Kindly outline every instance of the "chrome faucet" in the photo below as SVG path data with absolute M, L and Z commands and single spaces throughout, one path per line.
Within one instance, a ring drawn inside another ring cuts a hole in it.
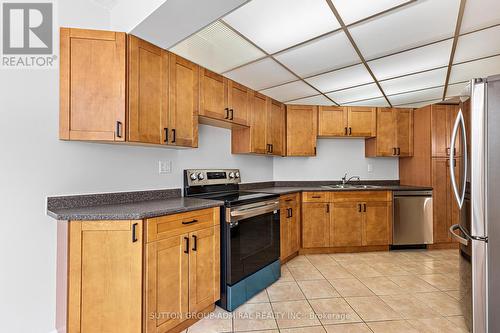
M 346 185 L 349 182 L 354 179 L 358 181 L 360 181 L 360 177 L 358 176 L 352 176 L 349 178 L 347 178 L 348 175 L 347 171 L 341 179 L 342 183 L 342 185 Z

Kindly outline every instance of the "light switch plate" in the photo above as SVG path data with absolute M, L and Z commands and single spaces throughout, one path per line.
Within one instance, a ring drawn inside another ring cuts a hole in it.
M 367 166 L 367 171 L 368 173 L 372 173 L 373 171 L 373 164 L 369 163 Z
M 171 161 L 160 160 L 159 163 L 159 174 L 170 174 L 172 170 L 172 165 Z

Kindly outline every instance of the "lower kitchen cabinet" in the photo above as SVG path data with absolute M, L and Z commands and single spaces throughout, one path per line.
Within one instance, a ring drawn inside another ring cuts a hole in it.
M 340 203 L 334 203 L 332 211 L 332 217 L 330 231 L 330 246 L 334 247 L 341 246 L 362 246 L 362 232 L 363 214 L 361 208 L 361 204 L 356 202 L 342 202 Z
M 296 193 L 296 194 L 285 195 L 280 197 L 280 258 L 282 262 L 299 251 L 300 247 L 300 194 Z
M 377 245 L 389 245 L 392 241 L 392 204 L 391 200 L 386 202 L 369 202 L 363 203 L 363 211 L 362 236 L 362 245 L 366 246 Z
M 59 255 L 67 258 L 68 270 L 61 270 L 61 274 L 67 274 L 67 278 L 58 281 L 67 281 L 67 304 L 58 304 L 58 309 L 65 309 L 67 333 L 120 332 L 130 333 L 147 332 L 159 333 L 182 330 L 196 321 L 185 316 L 189 314 L 211 311 L 215 302 L 220 298 L 220 241 L 219 208 L 211 208 L 202 210 L 144 220 L 122 221 L 71 221 L 67 223 L 67 252 Z
M 302 206 L 302 248 L 312 248 L 329 247 L 330 241 L 330 235 L 329 231 L 330 227 L 330 208 L 331 204 L 327 202 L 304 202 Z

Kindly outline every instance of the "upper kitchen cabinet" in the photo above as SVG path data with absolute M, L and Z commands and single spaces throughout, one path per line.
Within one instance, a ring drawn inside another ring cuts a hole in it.
M 126 33 L 66 28 L 61 28 L 60 33 L 60 121 L 59 138 L 65 140 L 114 141 L 125 141 L 126 95 Z
M 316 106 L 304 105 L 287 105 L 286 110 L 286 120 L 287 156 L 316 156 L 317 127 L 318 112 Z
M 164 58 L 168 58 L 168 54 L 164 55 L 164 50 L 134 36 L 128 35 L 128 77 L 129 81 L 128 88 L 128 141 L 132 142 L 158 144 L 163 143 L 167 143 L 168 139 L 168 106 L 165 102 L 162 106 L 162 100 L 163 94 L 167 91 L 168 77 L 168 60 L 164 62 Z M 164 133 L 161 128 L 165 129 Z
M 198 147 L 198 122 L 199 100 L 199 66 L 187 60 L 172 53 L 168 53 L 169 66 L 168 95 L 168 123 L 166 127 L 171 133 L 167 143 L 178 146 L 189 147 Z
M 232 128 L 232 154 L 247 154 L 245 153 L 276 155 L 277 156 L 283 156 L 285 152 L 284 147 L 285 119 L 285 108 L 283 104 L 272 100 L 268 97 L 257 92 L 253 92 L 251 98 L 251 106 L 249 110 L 249 127 L 238 126 Z
M 319 113 L 318 136 L 321 137 L 374 137 L 376 134 L 376 108 L 362 107 L 347 107 L 325 106 L 319 106 Z
M 377 134 L 376 138 L 370 138 L 366 140 L 365 153 L 366 157 L 380 157 L 395 156 L 406 157 L 413 156 L 413 109 L 386 108 L 377 108 Z
M 439 104 L 431 106 L 431 117 L 432 139 L 432 157 L 448 157 L 451 153 L 451 137 L 453 128 L 459 109 L 458 105 L 442 105 Z M 459 135 L 457 137 L 454 154 L 459 156 L 461 153 L 461 148 L 459 144 L 461 141 Z
M 319 106 L 318 114 L 318 137 L 333 137 L 344 136 L 348 135 L 348 107 L 324 106 Z
M 238 125 L 247 126 L 250 112 L 252 94 L 249 88 L 227 79 L 220 75 L 200 67 L 200 116 L 204 116 L 203 122 L 212 125 L 226 127 L 232 127 L 232 125 Z

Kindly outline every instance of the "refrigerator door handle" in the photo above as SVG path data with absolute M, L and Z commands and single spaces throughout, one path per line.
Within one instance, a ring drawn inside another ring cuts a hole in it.
M 464 158 L 463 159 L 463 173 L 461 193 L 459 193 L 458 187 L 455 176 L 455 163 L 449 163 L 450 173 L 450 177 L 453 190 L 458 205 L 460 209 L 462 209 L 465 198 L 466 183 L 467 171 L 467 140 L 466 136 L 465 123 L 463 115 L 462 110 L 459 110 L 454 126 L 452 133 L 451 139 L 450 152 L 450 161 L 454 161 L 456 148 L 455 147 L 455 143 L 458 132 L 460 127 L 464 144 L 462 148 Z
M 489 238 L 485 237 L 473 236 L 468 233 L 462 226 L 458 224 L 454 224 L 449 228 L 449 232 L 452 237 L 459 242 L 464 245 L 467 246 L 469 240 L 473 240 L 485 242 L 487 243 Z M 456 230 L 460 230 L 460 232 L 466 237 L 462 237 L 456 233 L 455 232 Z

